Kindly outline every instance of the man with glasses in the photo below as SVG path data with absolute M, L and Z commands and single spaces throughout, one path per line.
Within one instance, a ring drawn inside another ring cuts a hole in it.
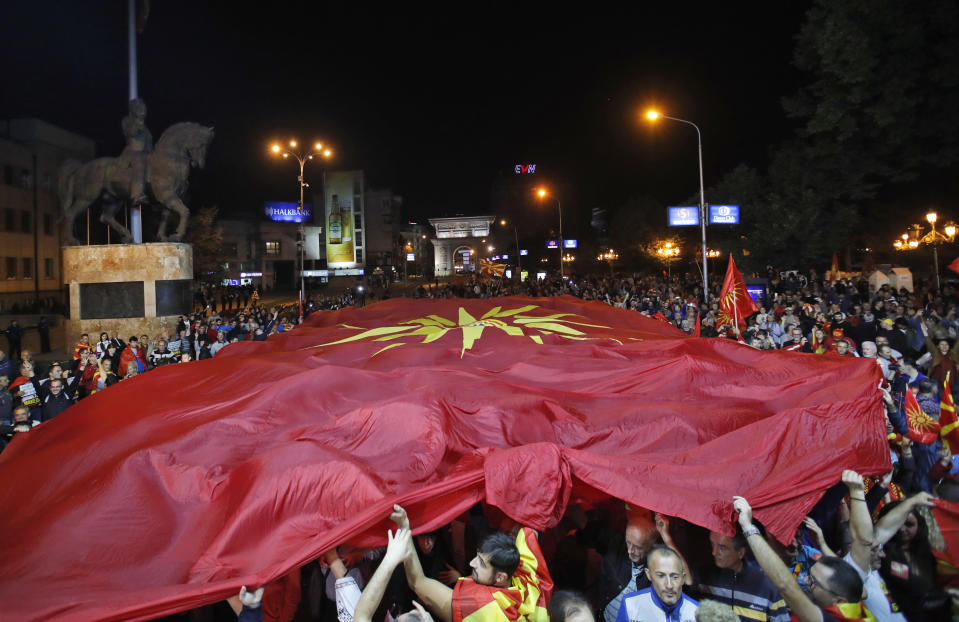
M 919 506 L 933 506 L 930 495 L 925 492 L 920 492 L 908 498 L 881 518 L 874 528 L 865 499 L 865 490 L 862 477 L 854 471 L 846 470 L 842 476 L 842 480 L 849 490 L 850 500 L 850 528 L 852 539 L 850 551 L 844 558 L 856 571 L 865 584 L 867 595 L 864 603 L 880 622 L 888 621 L 905 622 L 905 618 L 889 593 L 879 571 L 884 555 L 883 546 L 891 539 L 905 522 L 912 510 Z
M 806 593 L 802 589 L 790 570 L 763 537 L 757 527 L 752 524 L 752 510 L 746 499 L 736 496 L 734 500 L 734 508 L 738 513 L 738 522 L 756 561 L 769 579 L 782 595 L 794 618 L 800 622 L 836 622 L 840 620 L 865 620 L 870 618 L 862 602 L 863 583 L 858 573 L 848 563 L 837 557 L 827 556 L 821 557 L 810 569 L 805 579 Z

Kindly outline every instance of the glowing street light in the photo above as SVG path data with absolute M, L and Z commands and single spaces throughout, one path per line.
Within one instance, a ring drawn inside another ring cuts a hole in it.
M 275 154 L 281 154 L 284 159 L 293 157 L 299 162 L 299 174 L 298 178 L 299 190 L 299 200 L 297 208 L 301 215 L 304 208 L 304 188 L 310 186 L 304 182 L 304 169 L 306 162 L 313 159 L 314 155 L 323 155 L 326 159 L 332 155 L 332 151 L 324 148 L 322 143 L 315 141 L 314 150 L 304 153 L 297 150 L 297 140 L 289 140 L 289 148 L 282 148 L 279 143 L 273 143 L 269 149 Z M 303 273 L 305 269 L 305 227 L 301 222 L 298 232 L 300 236 L 297 242 L 300 252 L 300 266 L 301 278 L 299 316 L 301 324 L 303 320 L 303 308 L 305 304 L 305 281 Z
M 562 279 L 564 271 L 563 270 L 563 250 L 564 246 L 562 228 L 562 217 L 561 202 L 557 196 L 556 200 L 559 216 L 559 242 L 558 246 L 560 258 L 559 268 L 560 278 Z M 537 189 L 536 194 L 540 199 L 545 199 L 550 195 L 546 188 L 541 187 Z
M 938 213 L 931 211 L 924 215 L 930 226 L 930 231 L 922 236 L 922 226 L 918 224 L 912 226 L 910 232 L 904 233 L 893 243 L 894 248 L 901 251 L 918 249 L 920 245 L 931 245 L 933 249 L 934 268 L 937 289 L 941 288 L 938 260 L 938 246 L 944 242 L 953 242 L 957 232 L 957 225 L 951 221 L 943 227 L 943 232 L 936 231 L 936 225 L 938 218 Z
M 649 121 L 656 121 L 661 118 L 667 119 L 691 125 L 697 131 L 700 198 L 700 203 L 699 207 L 702 243 L 702 258 L 703 296 L 704 302 L 708 302 L 709 292 L 708 282 L 707 263 L 708 252 L 706 238 L 706 211 L 704 193 L 702 155 L 702 144 L 700 128 L 694 123 L 690 121 L 662 114 L 658 111 L 652 109 L 646 112 L 646 116 Z

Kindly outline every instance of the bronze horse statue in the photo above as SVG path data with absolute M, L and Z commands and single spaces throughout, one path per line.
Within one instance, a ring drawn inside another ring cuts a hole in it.
M 161 222 L 156 236 L 158 241 L 179 241 L 183 239 L 190 211 L 180 198 L 187 192 L 189 171 L 192 167 L 203 168 L 207 149 L 214 136 L 214 128 L 188 122 L 171 125 L 160 137 L 153 152 L 146 156 L 146 185 L 149 197 L 164 208 Z M 96 159 L 82 164 L 75 160 L 68 160 L 60 166 L 58 189 L 64 223 L 64 235 L 67 244 L 79 245 L 74 233 L 74 225 L 78 216 L 99 198 L 103 198 L 105 207 L 99 219 L 119 233 L 124 243 L 133 242 L 132 233 L 115 219 L 118 202 L 131 202 L 129 165 L 124 163 L 121 158 L 104 158 Z M 180 216 L 176 232 L 170 236 L 166 235 L 167 223 L 171 211 Z

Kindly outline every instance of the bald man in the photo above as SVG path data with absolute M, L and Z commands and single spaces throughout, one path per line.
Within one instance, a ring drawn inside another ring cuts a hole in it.
M 622 600 L 625 595 L 650 587 L 651 583 L 645 571 L 647 554 L 654 544 L 658 542 L 659 538 L 655 523 L 649 513 L 640 513 L 631 519 L 625 531 L 625 545 L 607 553 L 603 560 L 601 575 L 599 580 L 600 602 L 604 608 L 603 615 L 605 622 L 616 622 Z

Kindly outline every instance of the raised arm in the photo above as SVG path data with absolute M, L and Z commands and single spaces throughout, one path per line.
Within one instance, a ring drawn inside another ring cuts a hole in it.
M 917 507 L 923 506 L 930 507 L 934 505 L 932 496 L 925 492 L 919 492 L 906 499 L 880 519 L 875 528 L 876 539 L 882 545 L 889 541 L 904 524 L 910 512 Z
M 860 569 L 868 572 L 870 568 L 872 548 L 876 546 L 881 546 L 881 542 L 876 542 L 874 530 L 865 497 L 865 491 L 862 477 L 855 471 L 846 469 L 842 474 L 842 482 L 847 486 L 850 496 L 849 504 L 851 541 L 850 554 L 853 560 Z
M 452 622 L 452 604 L 453 590 L 440 582 L 425 576 L 418 557 L 412 547 L 412 539 L 409 543 L 409 553 L 404 560 L 404 565 L 407 582 L 422 602 L 444 622 Z M 410 530 L 408 515 L 400 505 L 394 505 L 394 509 L 389 518 L 402 529 Z
M 752 510 L 745 498 L 736 496 L 734 500 L 734 509 L 739 512 L 738 520 L 753 555 L 765 574 L 782 596 L 790 610 L 800 622 L 822 622 L 822 615 L 820 610 L 805 594 L 790 571 L 752 523 Z
M 357 603 L 353 618 L 353 622 L 371 622 L 374 614 L 382 599 L 391 576 L 398 565 L 411 554 L 416 555 L 411 551 L 412 539 L 408 528 L 398 528 L 395 535 L 388 531 L 388 538 L 389 542 L 383 559 L 364 589 Z

